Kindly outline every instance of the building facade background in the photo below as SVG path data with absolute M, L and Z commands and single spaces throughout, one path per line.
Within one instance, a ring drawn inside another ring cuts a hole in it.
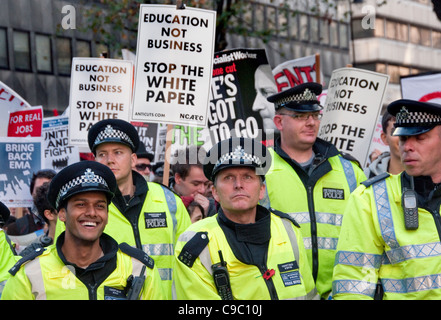
M 259 38 L 227 33 L 228 48 L 265 48 L 271 67 L 286 61 L 320 52 L 322 70 L 326 87 L 333 70 L 347 65 L 390 74 L 391 80 L 385 103 L 400 98 L 399 76 L 441 70 L 441 23 L 434 13 L 430 0 L 389 0 L 380 2 L 375 0 L 337 1 L 324 1 L 302 0 L 284 2 L 280 0 L 246 1 L 245 9 L 237 19 L 251 30 L 265 26 L 274 30 L 266 42 Z M 83 32 L 80 27 L 86 24 L 84 11 L 88 9 L 81 0 L 2 0 L 0 14 L 0 79 L 34 106 L 43 105 L 46 117 L 52 115 L 55 108 L 61 114 L 69 104 L 71 57 L 98 57 L 108 49 L 91 31 Z M 66 6 L 74 6 L 76 29 L 66 29 L 61 26 L 62 19 L 67 16 Z M 373 20 L 366 20 L 371 12 L 369 8 L 374 9 Z M 117 58 L 121 53 L 111 53 L 110 58 Z M 370 28 L 363 27 L 363 21 L 374 27 Z M 95 0 L 88 4 L 100 2 Z M 282 2 L 289 6 L 281 6 Z

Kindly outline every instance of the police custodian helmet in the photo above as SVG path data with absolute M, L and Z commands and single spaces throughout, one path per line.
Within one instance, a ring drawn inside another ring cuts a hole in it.
M 132 152 L 136 152 L 138 148 L 139 144 L 139 136 L 137 131 L 134 126 L 130 123 L 126 121 L 118 119 L 106 119 L 98 122 L 91 127 L 88 132 L 88 140 L 89 148 L 95 156 L 96 147 L 101 144 L 110 142 L 115 143 L 120 143 L 126 145 L 131 148 Z
M 58 210 L 65 201 L 72 196 L 79 193 L 91 191 L 100 191 L 105 193 L 109 204 L 116 190 L 117 185 L 115 177 L 112 171 L 106 166 L 94 161 L 80 161 L 63 169 L 51 180 L 48 193 L 48 200 L 51 205 Z
M 400 99 L 389 104 L 387 108 L 389 113 L 396 117 L 395 128 L 393 135 L 396 136 L 407 136 L 418 135 L 429 131 L 438 125 L 441 125 L 441 105 L 434 103 L 423 102 L 406 99 Z
M 256 174 L 262 176 L 263 180 L 265 173 L 269 170 L 271 163 L 271 155 L 265 146 L 259 141 L 254 139 L 233 137 L 222 141 L 213 146 L 207 153 L 203 163 L 203 170 L 205 175 L 209 180 L 213 181 L 217 173 L 223 169 L 231 167 L 251 167 L 256 169 Z
M 275 104 L 275 109 L 277 110 L 282 107 L 293 111 L 300 112 L 315 112 L 319 111 L 323 109 L 318 98 L 322 91 L 322 85 L 318 83 L 312 82 L 307 82 L 288 89 L 281 92 L 268 97 L 267 100 Z

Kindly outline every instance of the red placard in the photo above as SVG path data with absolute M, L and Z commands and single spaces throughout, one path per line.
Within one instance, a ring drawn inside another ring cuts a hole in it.
M 10 113 L 8 125 L 8 137 L 41 137 L 42 133 L 43 111 L 41 107 L 36 107 L 38 108 L 33 108 L 14 112 Z

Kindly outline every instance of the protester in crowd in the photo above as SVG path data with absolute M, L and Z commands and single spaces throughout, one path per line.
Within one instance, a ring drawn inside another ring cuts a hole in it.
M 216 211 L 214 199 L 205 196 L 206 191 L 209 181 L 205 176 L 203 171 L 202 164 L 199 159 L 199 155 L 205 151 L 200 148 L 191 144 L 184 149 L 180 149 L 175 152 L 174 157 L 171 162 L 172 163 L 171 168 L 173 175 L 170 180 L 170 186 L 179 196 L 192 197 L 201 205 L 208 216 L 214 215 Z
M 171 290 L 173 278 L 174 258 L 174 246 L 179 236 L 191 223 L 188 213 L 180 197 L 164 186 L 153 182 L 148 182 L 138 173 L 131 169 L 136 161 L 136 150 L 138 149 L 139 139 L 138 133 L 131 123 L 117 119 L 106 119 L 98 122 L 91 127 L 88 133 L 88 140 L 89 146 L 98 162 L 109 167 L 115 175 L 118 186 L 109 208 L 109 223 L 104 232 L 113 237 L 118 243 L 126 242 L 130 245 L 143 250 L 154 259 L 162 279 L 165 290 L 166 297 L 171 300 Z
M 152 170 L 152 166 L 151 163 L 154 159 L 154 155 L 151 153 L 147 152 L 145 145 L 142 141 L 139 141 L 139 145 L 136 154 L 137 157 L 135 165 L 132 168 L 133 170 L 138 172 L 139 173 L 148 181 L 150 181 L 150 175 Z
M 34 203 L 33 207 L 28 209 L 28 213 L 17 219 L 9 219 L 9 220 L 5 228 L 8 235 L 24 235 L 43 229 L 45 225 L 45 221 L 43 216 L 39 215 Z M 50 182 L 51 180 L 56 174 L 55 170 L 46 169 L 42 169 L 33 174 L 30 183 L 30 192 L 33 198 L 35 194 L 37 189 L 41 185 L 46 182 Z
M 280 132 L 280 137 L 275 142 L 274 149 L 269 149 L 272 156 L 272 167 L 266 175 L 267 196 L 260 202 L 266 206 L 289 213 L 300 225 L 312 272 L 318 291 L 322 298 L 327 298 L 332 289 L 332 273 L 335 255 L 344 209 L 351 193 L 366 178 L 357 161 L 350 156 L 342 153 L 332 144 L 317 137 L 320 124 L 322 106 L 317 98 L 322 91 L 322 86 L 317 83 L 304 83 L 269 97 L 269 101 L 275 104 L 276 114 L 273 121 Z
M 177 259 L 176 278 L 176 294 L 178 299 L 220 299 L 224 300 L 279 299 L 309 299 L 318 298 L 298 224 L 285 213 L 269 210 L 257 204 L 263 197 L 265 192 L 264 175 L 270 164 L 270 158 L 265 147 L 260 142 L 245 138 L 231 138 L 221 142 L 209 151 L 204 166 L 206 177 L 213 181 L 213 195 L 220 204 L 220 208 L 216 216 L 204 219 L 194 224 L 179 238 L 175 255 Z
M 44 236 L 46 237 L 45 241 L 50 241 L 52 244 L 54 239 L 57 220 L 57 210 L 49 203 L 48 198 L 48 193 L 50 182 L 45 182 L 44 184 L 37 188 L 34 197 L 34 203 L 39 215 L 42 216 L 45 221 L 47 228 Z
M 400 174 L 403 170 L 403 164 L 402 166 L 399 150 L 399 140 L 398 136 L 393 135 L 395 119 L 389 112 L 385 111 L 382 118 L 382 128 L 381 139 L 385 145 L 389 146 L 389 150 L 382 153 L 374 160 L 370 164 L 364 171 L 367 178 L 371 178 L 385 172 L 388 172 L 392 174 Z
M 205 218 L 206 216 L 204 209 L 197 201 L 195 201 L 193 197 L 189 196 L 182 196 L 181 198 L 190 216 L 191 222 L 194 223 Z
M 8 219 L 10 215 L 10 211 L 4 203 L 0 202 L 0 297 L 2 296 L 2 292 L 5 284 L 10 275 L 8 271 L 20 258 L 16 253 L 14 248 L 6 234 L 2 228 Z
M 441 234 L 440 221 L 441 187 L 441 157 L 439 157 L 439 148 L 441 144 L 441 105 L 437 104 L 403 99 L 392 102 L 387 108 L 389 113 L 396 117 L 394 136 L 399 136 L 399 147 L 404 171 L 397 175 L 384 173 L 366 181 L 352 193 L 345 211 L 337 252 L 333 277 L 333 299 L 378 299 L 377 292 L 383 292 L 383 299 L 387 300 L 432 299 L 441 300 L 440 280 L 441 268 L 441 258 L 439 251 Z M 378 279 L 381 284 L 381 291 L 377 287 Z
M 96 162 L 82 161 L 67 167 L 60 171 L 52 180 L 48 195 L 50 204 L 59 211 L 60 220 L 65 226 L 65 230 L 58 238 L 56 244 L 45 249 L 39 248 L 15 264 L 10 270 L 11 276 L 6 284 L 1 299 L 6 300 L 59 300 L 88 299 L 92 300 L 117 299 L 163 299 L 164 295 L 159 274 L 152 259 L 142 251 L 125 244 L 118 244 L 115 240 L 103 232 L 108 220 L 108 207 L 117 187 L 115 176 L 109 168 Z M 137 288 L 136 281 L 140 281 L 139 290 Z

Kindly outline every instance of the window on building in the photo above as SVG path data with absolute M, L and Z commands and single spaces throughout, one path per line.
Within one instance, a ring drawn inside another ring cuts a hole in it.
M 320 29 L 320 43 L 325 45 L 329 45 L 330 43 L 330 39 L 329 28 L 330 24 L 329 20 L 325 19 L 320 19 L 319 22 L 320 26 L 319 31 Z
M 349 41 L 348 30 L 349 26 L 346 24 L 340 24 L 339 27 L 339 37 L 340 47 L 345 49 L 349 47 Z
M 79 57 L 91 57 L 91 50 L 90 41 L 78 40 L 76 42 L 76 56 Z
M 69 75 L 71 72 L 71 65 L 72 57 L 71 40 L 68 38 L 56 38 L 57 60 L 58 74 Z
M 299 19 L 300 24 L 299 28 L 300 40 L 304 41 L 308 41 L 309 39 L 309 27 L 308 16 L 304 14 L 300 14 Z
M 362 19 L 353 19 L 351 23 L 352 25 L 353 38 L 356 39 L 373 37 L 374 35 L 374 29 L 364 27 L 362 23 Z
M 13 46 L 14 54 L 15 68 L 18 70 L 31 71 L 30 47 L 30 40 L 28 32 L 14 31 L 13 34 Z
M 314 16 L 310 16 L 309 18 L 310 28 L 310 40 L 314 43 L 319 43 L 320 39 L 319 19 L 319 18 Z
M 35 37 L 36 59 L 37 71 L 43 72 L 47 72 L 52 73 L 52 59 L 51 40 L 49 36 L 36 34 Z
M 103 44 L 97 43 L 96 42 L 95 49 L 95 55 L 96 57 L 100 57 L 103 53 L 107 53 L 108 54 L 107 58 L 109 58 L 109 51 L 107 46 Z
M 6 29 L 0 28 L 0 68 L 9 68 L 8 57 L 8 52 L 7 37 L 7 33 Z
M 386 23 L 386 36 L 387 38 L 405 42 L 409 41 L 408 40 L 408 25 L 406 24 L 394 21 L 387 20 Z
M 417 26 L 410 26 L 409 35 L 409 41 L 412 43 L 427 46 L 431 46 L 430 31 L 429 29 Z
M 374 33 L 376 37 L 384 37 L 385 35 L 385 20 L 382 18 L 377 17 L 375 20 L 375 26 Z
M 432 46 L 435 48 L 441 49 L 441 32 L 433 30 L 432 31 Z
M 333 20 L 330 24 L 329 26 L 330 30 L 330 45 L 334 47 L 339 47 L 338 28 L 339 27 L 338 22 Z
M 296 12 L 291 12 L 289 13 L 288 26 L 289 30 L 288 30 L 290 38 L 293 39 L 298 39 L 299 37 L 299 14 Z

